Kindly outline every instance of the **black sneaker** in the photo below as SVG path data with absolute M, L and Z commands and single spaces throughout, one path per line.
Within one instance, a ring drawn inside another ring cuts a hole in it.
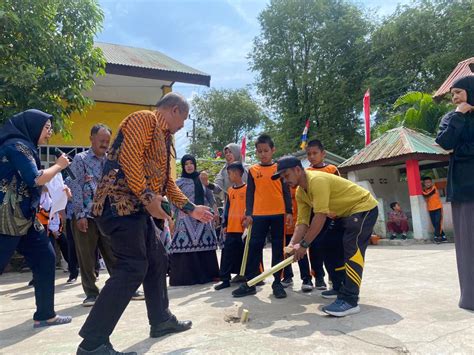
M 247 281 L 247 280 L 245 276 L 237 275 L 233 277 L 230 281 L 232 283 L 242 283 Z
M 308 280 L 304 280 L 301 287 L 302 292 L 306 292 L 304 293 L 310 292 L 312 291 L 314 287 L 312 282 L 309 278 Z
M 338 295 L 338 292 L 336 290 L 332 289 L 330 290 L 322 291 L 321 294 L 322 297 L 326 299 L 336 299 Z
M 285 278 L 281 281 L 281 285 L 285 288 L 292 286 L 293 286 L 293 279 L 291 277 L 287 277 Z
M 98 296 L 87 296 L 85 300 L 83 301 L 82 305 L 85 307 L 91 307 L 95 304 L 97 297 Z
M 318 290 L 326 290 L 327 288 L 327 286 L 324 280 L 325 279 L 320 279 L 322 280 L 316 280 L 316 287 L 314 287 Z
M 79 346 L 77 350 L 76 355 L 84 355 L 88 354 L 101 355 L 137 355 L 137 352 L 119 352 L 113 349 L 112 345 L 110 344 L 104 344 L 93 350 L 89 351 L 84 349 Z
M 238 288 L 233 291 L 232 294 L 235 297 L 244 297 L 250 295 L 255 295 L 256 293 L 256 287 L 254 286 L 250 287 L 246 284 L 241 284 Z
M 446 237 L 444 236 L 438 241 L 441 243 L 448 243 L 448 241 Z
M 437 237 L 433 237 L 435 238 L 433 240 L 435 244 L 440 244 L 441 243 L 441 239 Z
M 392 234 L 389 239 L 392 240 L 396 239 L 396 235 L 394 234 Z
M 145 296 L 144 292 L 137 290 L 133 295 L 131 299 L 134 300 L 144 300 L 145 298 Z
M 273 293 L 274 297 L 279 299 L 288 297 L 287 296 L 286 291 L 285 292 L 284 288 L 281 283 L 277 283 L 272 285 Z
M 67 281 L 66 280 L 66 284 L 74 284 L 77 280 L 77 278 L 75 277 L 69 277 Z
M 231 286 L 229 281 L 225 280 L 227 281 L 222 281 L 222 282 L 214 286 L 215 291 L 216 290 L 219 290 L 227 288 Z
M 401 239 L 404 240 L 408 239 L 407 238 L 407 235 L 406 234 L 402 234 L 402 235 Z

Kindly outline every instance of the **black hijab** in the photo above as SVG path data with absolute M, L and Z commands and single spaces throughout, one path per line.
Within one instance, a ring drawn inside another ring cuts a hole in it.
M 456 88 L 465 90 L 467 93 L 467 103 L 474 106 L 474 75 L 470 75 L 472 76 L 466 76 L 456 80 L 452 85 L 451 88 Z
M 182 157 L 181 161 L 182 171 L 181 177 L 186 178 L 192 179 L 194 183 L 195 193 L 195 199 L 194 203 L 198 205 L 204 205 L 204 189 L 202 184 L 199 178 L 200 173 L 197 170 L 197 163 L 195 157 L 189 154 L 187 154 Z M 189 174 L 185 170 L 185 164 L 187 161 L 191 161 L 195 168 L 194 172 Z
M 39 110 L 34 109 L 30 109 L 15 115 L 7 121 L 5 123 L 0 130 L 0 145 L 12 140 L 16 141 L 20 140 L 32 149 L 38 168 L 40 168 L 40 161 L 37 153 L 38 141 L 45 125 L 48 120 L 52 120 L 53 116 Z

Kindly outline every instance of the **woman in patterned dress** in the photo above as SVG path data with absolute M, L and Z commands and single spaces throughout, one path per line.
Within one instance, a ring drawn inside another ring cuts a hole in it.
M 217 280 L 219 275 L 219 270 L 216 252 L 217 246 L 217 238 L 212 222 L 203 223 L 195 219 L 175 208 L 173 209 L 175 220 L 175 227 L 170 248 L 170 286 L 179 286 L 199 284 L 203 284 Z M 197 170 L 196 159 L 191 155 L 186 155 L 181 159 L 182 171 L 181 177 L 176 181 L 177 185 L 181 190 L 193 203 L 206 206 L 215 207 L 215 201 L 211 190 L 203 185 L 199 178 L 199 173 Z

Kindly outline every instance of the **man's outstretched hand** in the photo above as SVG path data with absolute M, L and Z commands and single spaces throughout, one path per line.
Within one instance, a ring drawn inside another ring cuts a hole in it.
M 161 204 L 164 199 L 162 196 L 158 195 L 157 194 L 154 198 L 145 208 L 151 216 L 158 219 L 167 220 L 171 220 L 171 218 L 163 209 Z
M 195 205 L 195 209 L 190 213 L 190 216 L 204 223 L 205 223 L 209 222 L 213 220 L 214 216 L 211 212 L 210 208 L 206 206 L 200 205 L 196 206 Z

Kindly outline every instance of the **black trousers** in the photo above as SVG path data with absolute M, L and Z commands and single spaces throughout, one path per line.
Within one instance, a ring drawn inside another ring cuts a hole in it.
M 429 211 L 430 218 L 433 226 L 434 228 L 434 234 L 436 238 L 439 238 L 445 235 L 443 230 L 442 227 L 442 220 L 443 216 L 442 213 L 442 209 L 436 209 L 438 210 Z
M 343 227 L 340 219 L 332 220 L 334 219 L 327 218 L 322 230 L 315 240 L 311 244 L 309 252 L 311 265 L 312 270 L 317 281 L 318 280 L 324 277 L 324 272 L 318 271 L 323 269 L 323 263 L 329 275 L 329 277 L 332 282 L 334 290 L 338 291 L 344 281 L 345 277 L 344 251 L 343 244 Z
M 305 255 L 304 258 L 298 261 L 298 264 L 300 272 L 300 276 L 302 281 L 306 281 L 311 280 L 311 276 L 310 269 L 309 260 L 307 255 Z M 292 265 L 290 263 L 290 265 L 284 268 L 283 274 L 283 278 L 293 278 L 294 274 L 292 269 Z M 285 238 L 285 246 L 287 246 L 291 240 L 292 235 L 286 235 Z
M 59 246 L 59 249 L 65 261 L 69 264 L 69 261 L 68 246 L 66 237 L 62 232 L 56 239 L 52 233 L 50 233 L 49 236 L 50 241 L 54 249 L 56 244 L 57 245 Z
M 67 243 L 68 251 L 68 266 L 70 278 L 77 278 L 79 273 L 78 263 L 76 251 L 73 234 L 72 229 L 72 224 L 71 226 L 72 220 L 67 218 L 66 223 L 66 229 L 65 227 Z
M 166 276 L 168 261 L 167 255 L 164 247 L 156 235 L 152 220 L 149 216 L 143 213 L 120 217 L 113 217 L 105 210 L 105 215 L 95 220 L 102 234 L 111 237 L 111 245 L 113 253 L 117 260 L 113 272 L 107 281 L 83 326 L 79 333 L 86 341 L 97 344 L 103 344 L 107 342 L 122 314 L 130 301 L 132 296 L 142 282 L 143 284 L 149 324 L 153 326 L 168 320 L 171 316 L 167 291 Z
M 16 250 L 25 257 L 26 262 L 31 269 L 33 274 L 35 299 L 36 303 L 36 311 L 34 314 L 33 319 L 37 321 L 43 321 L 55 317 L 54 304 L 55 261 L 55 254 L 54 249 L 49 240 L 45 231 L 39 232 L 32 225 L 25 236 L 11 236 L 0 234 L 0 275 Z
M 344 229 L 343 240 L 345 271 L 345 279 L 343 284 L 339 291 L 338 298 L 343 300 L 354 306 L 357 305 L 358 301 L 361 284 L 364 265 L 365 252 L 369 243 L 378 215 L 378 207 L 368 211 L 354 214 L 348 217 L 340 218 Z
M 242 233 L 227 233 L 225 237 L 224 243 L 224 247 L 221 254 L 221 259 L 220 270 L 219 274 L 221 281 L 231 280 L 231 273 L 239 273 L 243 255 L 244 248 L 244 244 L 242 240 Z
M 284 215 L 272 215 L 270 216 L 254 216 L 251 234 L 251 238 L 249 244 L 249 251 L 248 255 L 245 275 L 248 280 L 252 279 L 260 274 L 260 265 L 263 258 L 263 249 L 265 245 L 267 233 L 270 231 L 271 235 L 272 251 L 272 267 L 283 260 L 284 236 Z M 282 272 L 274 274 L 274 283 L 281 283 Z

